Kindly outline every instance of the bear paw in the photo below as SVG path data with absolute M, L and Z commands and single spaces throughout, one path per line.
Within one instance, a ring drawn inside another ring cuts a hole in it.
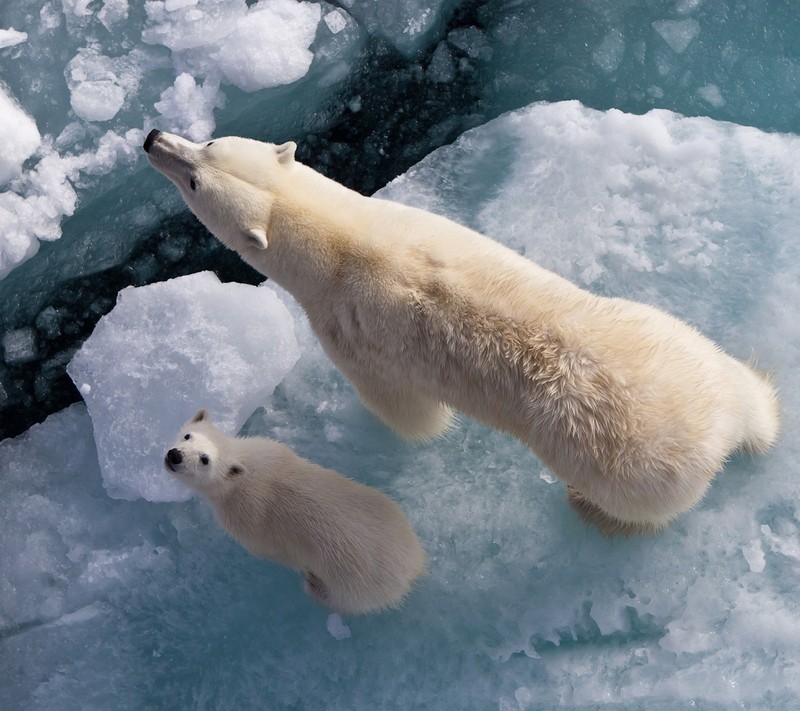
M 613 516 L 588 499 L 580 492 L 569 484 L 567 491 L 569 504 L 578 515 L 585 521 L 596 526 L 604 537 L 612 537 L 620 535 L 627 537 L 638 534 L 649 534 L 658 532 L 663 526 L 648 522 L 624 521 Z
M 322 605 L 328 606 L 329 602 L 330 593 L 327 587 L 323 581 L 317 577 L 314 573 L 309 571 L 306 575 L 304 583 L 304 591 Z

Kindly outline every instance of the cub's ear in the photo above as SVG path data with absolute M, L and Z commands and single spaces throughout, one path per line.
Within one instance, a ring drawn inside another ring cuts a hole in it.
M 231 479 L 241 476 L 245 471 L 243 467 L 239 464 L 234 463 L 230 467 L 227 472 L 227 477 Z
M 250 228 L 245 231 L 245 235 L 251 243 L 251 245 L 261 250 L 267 249 L 268 243 L 266 233 L 263 229 L 257 228 Z
M 207 409 L 200 409 L 193 417 L 190 422 L 191 424 L 198 423 L 204 421 L 210 421 L 210 415 Z
M 276 146 L 276 156 L 280 164 L 287 164 L 293 161 L 295 157 L 295 153 L 297 146 L 296 142 L 289 141 L 280 145 Z

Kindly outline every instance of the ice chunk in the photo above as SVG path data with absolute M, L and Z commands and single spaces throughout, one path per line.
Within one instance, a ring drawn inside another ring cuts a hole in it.
M 177 2 L 173 0 L 154 0 L 146 3 L 147 23 L 141 35 L 143 41 L 152 44 L 161 44 L 174 51 L 178 51 L 211 45 L 225 37 L 233 30 L 240 18 L 246 14 L 247 8 L 245 0 L 194 0 L 190 2 Z
M 2 342 L 6 364 L 19 364 L 28 362 L 37 359 L 36 335 L 35 330 L 31 328 L 23 328 L 7 332 L 3 337 Z
M 697 20 L 691 18 L 683 20 L 661 20 L 653 22 L 652 26 L 676 54 L 682 54 L 688 47 L 700 32 L 700 26 Z
M 7 29 L 0 29 L 0 49 L 10 47 L 27 41 L 28 37 L 27 33 L 18 31 L 12 28 Z
M 219 83 L 213 80 L 206 79 L 201 87 L 189 73 L 182 73 L 176 79 L 173 86 L 163 92 L 160 101 L 155 103 L 154 107 L 166 120 L 165 130 L 177 133 L 197 142 L 210 138 L 215 126 L 214 109 L 222 105 L 223 98 L 219 91 Z
M 129 7 L 128 0 L 104 0 L 103 5 L 97 13 L 97 17 L 107 30 L 111 31 L 112 27 L 121 23 L 128 19 L 129 11 Z
M 439 43 L 432 57 L 426 72 L 428 77 L 433 81 L 439 83 L 447 83 L 452 82 L 455 77 L 455 66 L 451 55 L 447 47 L 447 43 L 443 41 Z
M 270 288 L 221 283 L 212 273 L 206 272 L 120 292 L 116 307 L 104 317 L 67 368 L 72 379 L 84 392 L 92 419 L 105 487 L 111 497 L 129 499 L 141 497 L 154 501 L 186 500 L 190 493 L 163 472 L 162 456 L 182 425 L 199 407 L 209 407 L 219 427 L 235 433 L 257 406 L 265 400 L 299 356 L 291 318 Z
M 227 82 L 249 92 L 296 81 L 307 73 L 314 55 L 308 48 L 314 39 L 321 14 L 320 4 L 290 0 L 260 0 L 243 15 L 215 51 L 209 54 L 211 61 Z
M 19 107 L 15 101 L 4 89 L 0 83 L 0 144 L 4 148 L 0 153 L 0 186 L 21 173 L 22 165 L 40 146 L 41 138 L 35 122 Z
M 346 14 L 338 9 L 336 9 L 329 12 L 324 15 L 324 20 L 331 33 L 337 34 L 345 28 L 347 24 Z
M 115 117 L 125 101 L 125 90 L 115 82 L 108 80 L 100 80 L 98 81 L 87 81 L 78 83 L 71 93 L 71 105 L 76 114 L 81 118 L 87 121 L 107 121 Z
M 351 631 L 339 615 L 334 613 L 328 616 L 326 624 L 328 632 L 336 639 L 340 641 L 351 637 Z
M 599 66 L 604 73 L 611 74 L 618 68 L 623 57 L 625 49 L 625 42 L 623 33 L 618 29 L 613 29 L 605 36 L 598 47 L 594 50 L 593 57 L 594 63 Z
M 715 108 L 722 108 L 726 103 L 718 86 L 711 84 L 702 86 L 697 90 L 702 99 Z

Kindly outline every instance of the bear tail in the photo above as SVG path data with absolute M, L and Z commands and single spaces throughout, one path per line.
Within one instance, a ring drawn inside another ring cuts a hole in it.
M 741 445 L 746 450 L 753 453 L 762 453 L 770 449 L 776 441 L 780 432 L 780 408 L 777 390 L 768 374 L 757 369 L 753 360 L 743 365 L 746 370 L 746 376 L 740 384 L 743 391 L 744 405 L 747 409 L 745 415 L 745 425 Z

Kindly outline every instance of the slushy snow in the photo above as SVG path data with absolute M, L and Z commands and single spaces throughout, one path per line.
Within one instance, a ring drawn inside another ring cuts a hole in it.
M 341 622 L 303 596 L 298 575 L 248 555 L 219 529 L 202 500 L 160 505 L 108 498 L 85 407 L 75 406 L 0 447 L 2 637 L 0 662 L 16 671 L 0 689 L 4 707 L 44 709 L 90 707 L 197 707 L 317 708 L 322 698 L 329 708 L 497 708 L 509 711 L 568 708 L 794 710 L 800 697 L 800 579 L 798 444 L 800 339 L 797 322 L 799 248 L 796 241 L 799 139 L 663 111 L 637 116 L 568 103 L 532 105 L 473 130 L 427 158 L 380 194 L 444 212 L 600 293 L 639 298 L 682 315 L 740 357 L 754 353 L 782 391 L 785 436 L 766 457 L 736 456 L 714 481 L 706 499 L 659 535 L 607 541 L 578 520 L 567 504 L 564 490 L 521 443 L 464 418 L 446 439 L 418 447 L 400 441 L 370 415 L 323 353 L 295 301 L 276 289 L 299 344 L 300 360 L 239 411 L 255 410 L 242 431 L 280 439 L 304 456 L 388 492 L 406 511 L 428 554 L 430 570 L 399 611 Z M 206 312 L 229 289 L 206 275 L 186 290 L 180 280 L 124 292 L 110 320 L 131 309 L 115 330 L 101 322 L 88 347 L 104 365 L 86 393 L 95 432 L 105 419 L 130 411 L 129 425 L 98 447 L 136 456 L 125 436 L 191 388 L 169 386 L 159 363 L 179 362 L 186 373 L 220 371 L 213 345 L 229 323 L 269 288 L 253 288 Z M 125 402 L 100 412 L 104 379 L 131 380 Z M 149 436 L 169 443 L 176 432 L 164 422 Z M 263 305 L 257 327 L 275 340 Z M 276 346 L 271 363 L 287 348 L 292 362 L 294 345 Z M 145 388 L 150 367 L 157 387 Z M 127 481 L 142 481 L 140 465 Z
M 116 307 L 102 319 L 71 362 L 67 370 L 86 401 L 91 414 L 105 488 L 110 496 L 129 500 L 141 497 L 154 501 L 186 500 L 192 493 L 164 471 L 163 456 L 183 424 L 200 408 L 209 408 L 217 426 L 235 435 L 255 409 L 264 402 L 298 358 L 292 319 L 271 288 L 229 283 L 223 285 L 213 273 L 204 272 L 142 287 L 121 290 Z

